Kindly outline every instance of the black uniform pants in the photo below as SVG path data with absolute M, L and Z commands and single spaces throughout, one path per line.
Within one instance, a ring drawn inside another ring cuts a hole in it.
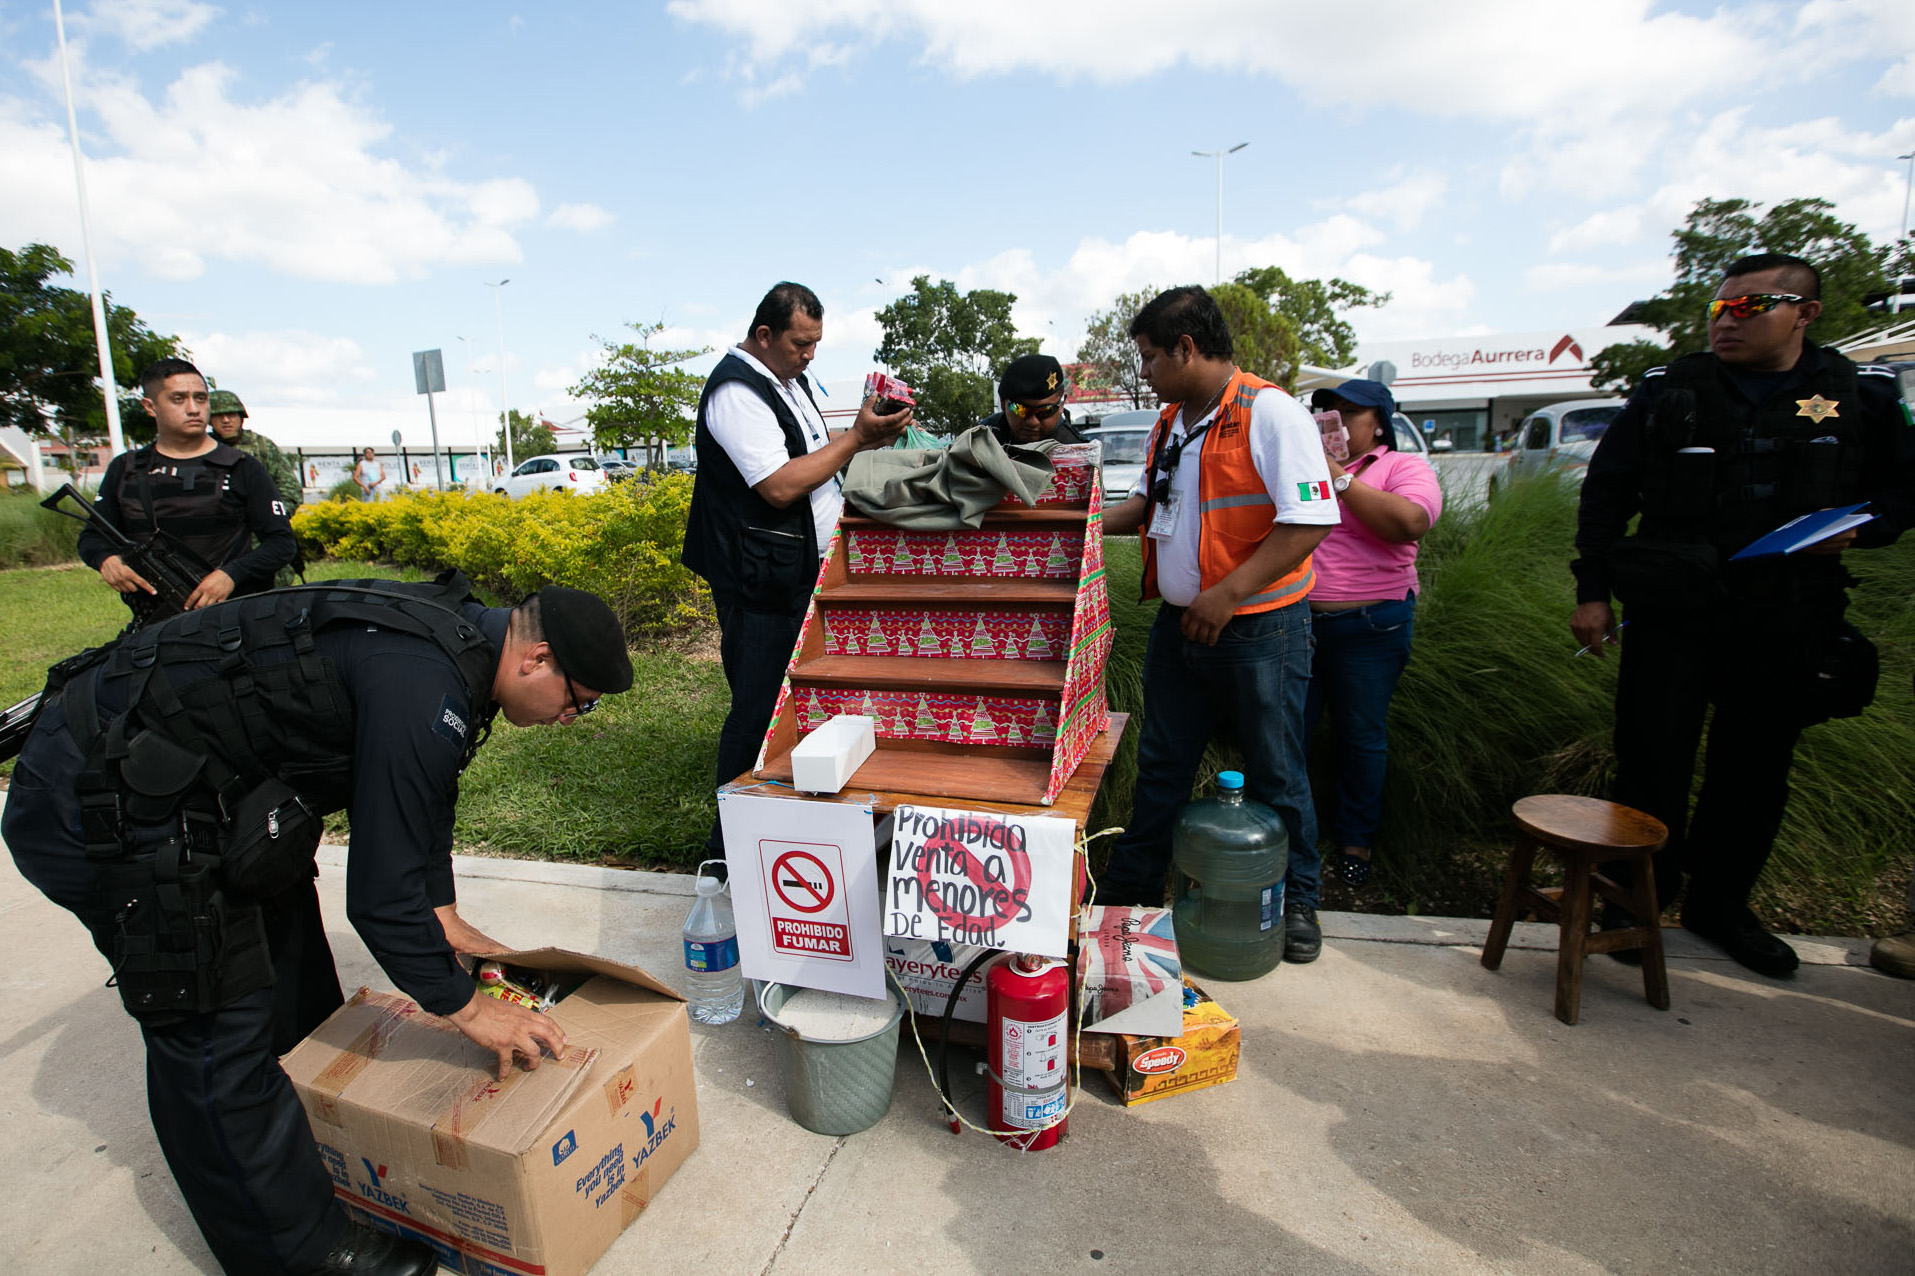
M 808 592 L 785 612 L 753 610 L 719 601 L 717 612 L 721 630 L 720 658 L 732 695 L 729 712 L 721 730 L 716 775 L 719 786 L 733 780 L 754 765 L 776 705 L 776 699 L 795 646 L 809 600 Z M 715 818 L 707 840 L 707 855 L 722 859 L 724 846 L 720 822 Z
M 314 889 L 306 887 L 272 901 L 265 918 L 277 982 L 215 1011 L 141 1025 L 146 1048 L 149 1113 L 158 1141 L 189 1209 L 218 1261 L 229 1274 L 296 1273 L 313 1269 L 338 1242 L 348 1222 L 317 1153 L 305 1111 L 276 1058 L 341 1003 Z M 96 871 L 84 856 L 75 783 L 81 762 L 57 699 L 48 702 L 14 769 L 0 832 L 24 877 L 86 924 L 102 954 L 110 953 L 114 932 L 111 906 L 95 888 Z M 145 829 L 128 836 L 136 855 L 168 831 Z
M 1787 803 L 1789 774 L 1802 720 L 1792 681 L 1806 662 L 1811 618 L 1801 614 L 1729 608 L 1697 617 L 1657 617 L 1630 610 L 1622 647 L 1614 740 L 1618 766 L 1614 800 L 1657 817 L 1670 829 L 1669 842 L 1654 862 L 1662 906 L 1671 904 L 1689 876 L 1687 907 L 1714 914 L 1744 907 L 1769 857 Z M 1690 815 L 1696 756 L 1711 705 L 1701 789 Z

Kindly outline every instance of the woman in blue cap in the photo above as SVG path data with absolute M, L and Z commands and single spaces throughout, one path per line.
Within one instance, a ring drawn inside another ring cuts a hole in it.
M 1339 848 L 1338 870 L 1346 886 L 1361 887 L 1370 877 L 1372 851 L 1379 825 L 1387 752 L 1387 719 L 1390 700 L 1409 657 L 1418 584 L 1415 563 L 1419 542 L 1441 514 L 1442 492 L 1433 469 L 1421 458 L 1392 448 L 1395 402 L 1387 385 L 1359 378 L 1316 393 L 1311 402 L 1319 412 L 1336 411 L 1349 438 L 1345 448 L 1340 431 L 1325 430 L 1325 447 L 1342 521 L 1313 552 L 1316 581 L 1309 598 L 1316 644 L 1306 711 L 1306 738 L 1326 711 L 1337 739 L 1336 795 L 1327 827 Z

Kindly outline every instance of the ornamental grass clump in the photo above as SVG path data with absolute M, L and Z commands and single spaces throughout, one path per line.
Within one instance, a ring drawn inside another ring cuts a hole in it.
M 0 492 L 0 569 L 44 566 L 77 561 L 77 538 L 81 526 L 78 522 L 46 510 L 39 505 L 40 494 L 29 488 L 24 490 Z

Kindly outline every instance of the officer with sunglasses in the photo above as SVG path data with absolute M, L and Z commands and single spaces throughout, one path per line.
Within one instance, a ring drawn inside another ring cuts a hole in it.
M 1656 815 L 1671 833 L 1653 868 L 1664 909 L 1684 891 L 1681 923 L 1759 974 L 1784 978 L 1799 965 L 1793 948 L 1763 927 L 1747 904 L 1783 819 L 1795 744 L 1804 726 L 1861 712 L 1874 694 L 1874 647 L 1844 619 L 1849 583 L 1842 552 L 1891 544 L 1915 514 L 1915 430 L 1890 369 L 1860 366 L 1805 337 L 1821 311 L 1819 273 L 1802 258 L 1764 252 L 1732 263 L 1708 308 L 1709 349 L 1648 372 L 1598 444 L 1582 486 L 1577 536 L 1575 642 L 1601 657 L 1605 642 L 1619 647 L 1622 663 L 1617 692 L 1615 801 Z M 1867 501 L 1875 520 L 1798 553 L 1731 561 L 1737 551 L 1799 515 Z M 1712 707 L 1700 796 L 1689 811 L 1695 760 Z M 1604 929 L 1635 924 L 1622 909 L 1606 905 Z M 1611 597 L 1623 602 L 1629 628 L 1619 630 Z
M 1004 369 L 998 388 L 1001 410 L 983 422 L 1005 446 L 1033 443 L 1047 439 L 1060 443 L 1081 443 L 1087 440 L 1068 423 L 1064 400 L 1069 388 L 1058 360 L 1046 354 L 1028 354 L 1013 361 Z

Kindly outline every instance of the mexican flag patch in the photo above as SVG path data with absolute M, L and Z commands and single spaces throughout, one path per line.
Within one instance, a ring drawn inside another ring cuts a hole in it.
M 1300 482 L 1298 486 L 1300 499 L 1306 501 L 1332 499 L 1333 493 L 1331 485 L 1328 481 L 1317 481 L 1315 482 Z

